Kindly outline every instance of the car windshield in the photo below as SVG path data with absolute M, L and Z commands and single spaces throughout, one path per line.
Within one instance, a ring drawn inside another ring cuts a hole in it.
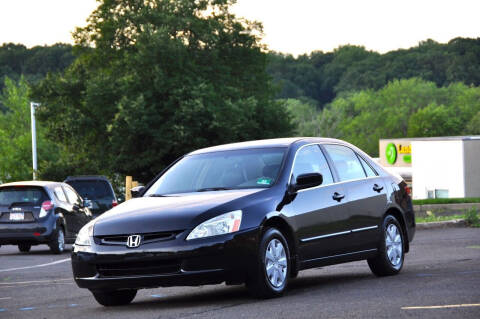
M 190 155 L 183 158 L 175 164 L 156 181 L 148 190 L 144 196 L 150 196 L 194 192 L 252 188 L 267 188 L 273 185 L 278 177 L 279 171 L 282 163 L 286 148 L 269 148 L 267 149 L 249 149 L 215 152 L 202 154 Z
M 9 206 L 13 203 L 30 203 L 34 205 L 39 205 L 43 202 L 49 199 L 43 189 L 38 187 L 16 186 L 14 187 L 10 187 L 0 188 L 0 206 Z
M 68 184 L 72 186 L 83 199 L 96 200 L 101 200 L 105 199 L 110 200 L 114 199 L 113 193 L 109 183 L 103 180 L 74 180 L 72 181 L 67 181 Z

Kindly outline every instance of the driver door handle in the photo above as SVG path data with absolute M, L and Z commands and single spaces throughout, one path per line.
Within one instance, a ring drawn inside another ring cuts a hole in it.
M 374 184 L 373 189 L 375 191 L 379 193 L 382 189 L 383 191 L 383 187 L 378 185 L 379 184 Z
M 339 202 L 346 196 L 343 194 L 341 194 L 337 192 L 335 192 L 332 197 L 335 200 Z

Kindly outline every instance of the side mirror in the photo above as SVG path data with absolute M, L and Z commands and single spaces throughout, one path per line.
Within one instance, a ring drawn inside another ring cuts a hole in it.
M 143 190 L 146 188 L 143 186 L 137 186 L 135 187 L 130 190 L 131 192 L 132 198 L 136 198 L 140 197 L 143 192 Z
M 322 184 L 323 182 L 323 176 L 319 173 L 309 173 L 307 174 L 302 174 L 298 176 L 296 180 L 296 184 L 293 187 L 295 192 L 299 190 L 318 186 Z
M 87 208 L 92 209 L 93 207 L 92 201 L 86 198 L 83 201 L 83 206 Z

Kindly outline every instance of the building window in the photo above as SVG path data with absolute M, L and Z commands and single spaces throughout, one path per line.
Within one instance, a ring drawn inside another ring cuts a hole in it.
M 427 198 L 430 199 L 434 198 L 434 191 L 430 190 L 428 190 L 427 193 Z
M 444 189 L 435 189 L 435 198 L 449 198 L 449 191 Z

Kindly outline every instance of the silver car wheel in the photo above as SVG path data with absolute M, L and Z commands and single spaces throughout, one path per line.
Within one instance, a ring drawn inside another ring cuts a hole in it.
M 403 246 L 402 237 L 399 230 L 397 226 L 393 224 L 389 224 L 386 229 L 385 236 L 386 250 L 388 258 L 391 264 L 396 268 L 401 267 L 402 260 Z
M 58 247 L 60 252 L 63 252 L 65 245 L 65 240 L 64 233 L 62 229 L 59 229 L 58 231 L 58 235 L 57 239 Z
M 268 243 L 265 255 L 265 268 L 268 279 L 271 285 L 276 288 L 280 287 L 284 284 L 287 274 L 288 269 L 287 264 L 287 259 L 284 245 L 277 239 L 275 238 Z

